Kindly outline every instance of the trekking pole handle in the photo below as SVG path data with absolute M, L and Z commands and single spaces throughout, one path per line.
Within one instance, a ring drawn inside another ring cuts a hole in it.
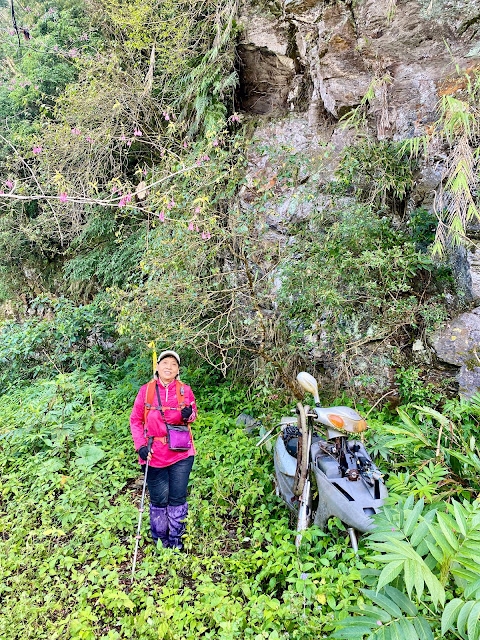
M 149 455 L 151 453 L 152 447 L 154 441 L 154 437 L 152 436 L 151 435 L 148 439 L 147 450 Z

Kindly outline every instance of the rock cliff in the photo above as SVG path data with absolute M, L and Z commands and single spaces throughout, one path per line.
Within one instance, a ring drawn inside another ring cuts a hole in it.
M 480 68 L 480 6 L 471 0 L 391 0 L 384 2 L 369 0 L 353 1 L 285 0 L 281 2 L 244 2 L 240 9 L 241 32 L 238 48 L 240 87 L 238 98 L 242 111 L 257 118 L 255 142 L 250 152 L 246 184 L 240 195 L 240 204 L 246 211 L 252 205 L 259 182 L 276 185 L 265 205 L 265 242 L 283 246 L 296 241 L 291 231 L 291 224 L 309 220 L 312 212 L 331 207 L 331 196 L 322 187 L 332 181 L 342 149 L 354 142 L 356 134 L 344 128 L 339 120 L 370 97 L 363 133 L 378 141 L 399 141 L 423 134 L 435 120 L 439 98 L 445 94 L 453 94 L 469 74 Z M 460 391 L 469 397 L 480 388 L 480 373 L 475 357 L 480 327 L 478 307 L 446 324 L 433 338 L 427 341 L 424 335 L 409 336 L 402 363 L 422 363 L 440 376 L 460 372 Z M 480 235 L 473 228 L 469 245 L 452 253 L 450 259 L 456 279 L 457 296 L 448 298 L 451 317 L 480 301 Z M 371 393 L 378 395 L 393 387 L 392 343 L 385 339 L 380 346 L 372 339 L 350 352 L 353 380 L 366 371 L 373 372 Z M 445 156 L 440 147 L 436 155 L 420 162 L 406 205 L 411 209 L 421 207 L 431 211 L 435 196 L 442 182 Z M 330 359 L 322 346 L 320 333 L 312 328 L 310 334 L 310 357 L 323 366 L 330 379 L 337 379 L 344 365 Z M 293 159 L 297 166 L 295 181 L 283 185 L 277 180 L 278 166 Z M 454 340 L 460 330 L 466 346 L 462 353 L 445 347 L 446 342 Z

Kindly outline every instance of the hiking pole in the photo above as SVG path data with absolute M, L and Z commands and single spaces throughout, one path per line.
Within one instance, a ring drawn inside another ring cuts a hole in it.
M 133 584 L 136 564 L 139 542 L 141 537 L 140 533 L 141 527 L 142 517 L 144 510 L 144 502 L 145 496 L 147 475 L 149 466 L 149 461 L 147 456 L 147 458 L 142 491 L 141 502 L 139 510 L 139 518 L 136 539 L 132 570 L 131 579 L 131 587 Z M 151 452 L 152 446 L 154 439 L 152 435 L 148 440 L 148 454 L 152 453 Z

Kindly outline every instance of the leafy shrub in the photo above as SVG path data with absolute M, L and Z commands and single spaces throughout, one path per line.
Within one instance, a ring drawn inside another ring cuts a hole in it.
M 387 141 L 376 142 L 369 140 L 350 147 L 346 147 L 342 154 L 336 175 L 342 185 L 345 189 L 354 188 L 360 199 L 364 199 L 377 205 L 385 206 L 388 202 L 391 206 L 395 201 L 403 201 L 413 185 L 413 176 L 414 162 L 400 144 Z
M 115 334 L 114 319 L 102 306 L 99 300 L 89 305 L 77 306 L 65 298 L 53 300 L 46 298 L 38 298 L 31 303 L 30 310 L 42 312 L 42 316 L 34 316 L 20 324 L 12 321 L 4 324 L 0 332 L 0 361 L 2 368 L 0 380 L 3 385 L 19 380 L 30 379 L 53 372 L 66 372 L 81 368 L 85 369 L 95 364 L 106 365 L 117 357 L 112 340 Z
M 299 344 L 306 329 L 323 336 L 321 347 L 338 351 L 345 343 L 366 338 L 379 339 L 392 334 L 400 327 L 413 327 L 423 323 L 422 315 L 428 307 L 437 310 L 438 317 L 442 317 L 442 304 L 433 296 L 427 296 L 427 302 L 422 298 L 427 294 L 429 278 L 435 267 L 429 257 L 418 252 L 408 237 L 401 232 L 393 229 L 389 220 L 366 206 L 359 205 L 316 217 L 307 229 L 302 229 L 291 249 L 291 259 L 282 266 L 282 286 L 279 296 L 283 311 L 288 317 L 292 329 L 298 328 Z

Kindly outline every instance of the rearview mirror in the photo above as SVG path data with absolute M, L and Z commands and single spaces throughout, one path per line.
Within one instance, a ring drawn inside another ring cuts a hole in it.
M 320 405 L 320 401 L 318 391 L 318 387 L 317 382 L 313 376 L 306 372 L 300 372 L 297 376 L 297 380 L 304 390 L 312 394 L 314 398 L 316 404 Z

